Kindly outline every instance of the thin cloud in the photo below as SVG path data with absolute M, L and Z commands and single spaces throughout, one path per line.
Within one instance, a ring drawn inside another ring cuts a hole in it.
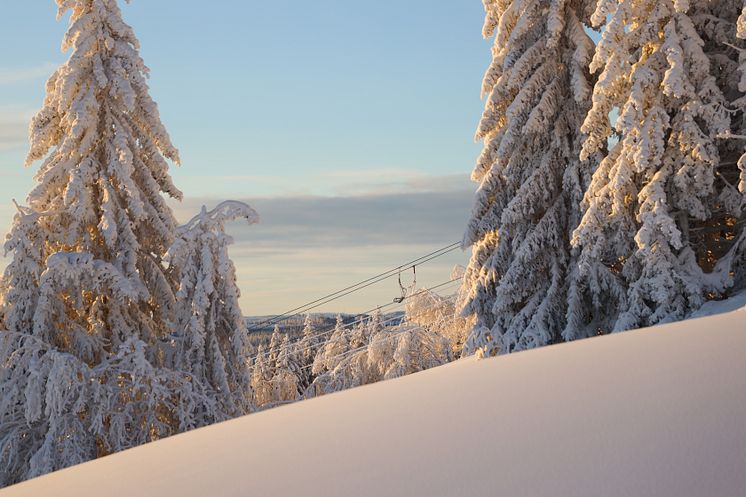
M 245 227 L 239 224 L 230 227 L 238 245 L 247 244 L 255 250 L 281 250 L 290 252 L 309 248 L 324 249 L 339 247 L 355 248 L 394 245 L 424 245 L 453 242 L 460 239 L 471 207 L 473 192 L 467 188 L 458 188 L 450 191 L 402 193 L 339 197 L 285 197 L 242 199 L 258 211 L 262 219 L 259 225 Z M 185 221 L 203 205 L 215 205 L 218 199 L 192 199 L 174 206 L 178 219 Z
M 26 109 L 12 108 L 0 108 L 0 151 L 4 151 L 14 149 L 22 146 L 26 146 L 28 139 L 28 129 L 30 120 L 35 112 Z
M 37 66 L 21 68 L 0 68 L 0 85 L 9 85 L 23 83 L 49 77 L 56 70 L 56 64 L 49 62 L 47 62 Z

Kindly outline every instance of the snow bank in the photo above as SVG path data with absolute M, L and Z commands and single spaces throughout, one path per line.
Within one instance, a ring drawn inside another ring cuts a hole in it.
M 170 495 L 189 496 L 431 496 L 525 496 L 610 497 L 614 496 L 731 497 L 743 494 L 746 484 L 746 309 L 706 318 L 572 343 L 481 361 L 469 359 L 393 381 L 368 386 L 264 412 L 178 436 L 74 467 L 3 490 L 0 497 L 53 495 L 57 497 Z
M 707 302 L 690 316 L 693 318 L 697 318 L 711 316 L 744 308 L 746 308 L 746 291 L 742 291 L 725 300 L 713 301 Z

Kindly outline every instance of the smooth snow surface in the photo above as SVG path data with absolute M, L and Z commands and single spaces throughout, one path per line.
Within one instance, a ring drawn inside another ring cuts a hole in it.
M 23 483 L 0 492 L 0 497 L 52 495 L 56 497 L 172 495 L 187 496 L 322 496 L 327 497 L 448 496 L 610 497 L 614 496 L 727 497 L 743 496 L 746 482 L 746 309 L 710 317 L 479 361 L 468 359 L 407 377 L 283 407 L 184 434 Z

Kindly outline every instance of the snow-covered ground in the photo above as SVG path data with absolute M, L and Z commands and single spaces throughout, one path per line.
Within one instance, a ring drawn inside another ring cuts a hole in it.
M 0 496 L 167 496 L 378 496 L 494 496 L 609 497 L 613 496 L 738 497 L 746 490 L 746 309 L 649 329 L 597 338 L 481 361 L 468 359 L 411 376 L 290 405 L 188 433 L 68 469 L 3 490 Z

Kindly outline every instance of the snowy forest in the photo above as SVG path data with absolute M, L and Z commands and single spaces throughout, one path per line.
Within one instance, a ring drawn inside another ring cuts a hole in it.
M 168 170 L 182 161 L 152 98 L 137 36 L 124 19 L 118 0 L 56 0 L 59 19 L 69 14 L 69 25 L 61 46 L 70 58 L 48 78 L 43 106 L 31 120 L 26 165 L 37 165 L 34 187 L 23 205 L 19 204 L 4 249 L 11 258 L 0 284 L 0 487 L 187 431 L 285 404 L 423 371 L 470 355 L 487 358 L 560 343 L 686 319 L 708 301 L 723 300 L 746 288 L 746 4 L 740 0 L 484 0 L 483 36 L 492 42 L 492 59 L 481 86 L 485 107 L 475 135 L 484 146 L 471 175 L 477 191 L 460 247 L 472 253 L 468 268 L 455 268 L 445 288 L 402 287 L 399 314 L 377 310 L 328 322 L 306 312 L 301 332 L 290 334 L 277 325 L 268 337 L 257 333 L 240 306 L 236 269 L 229 255 L 231 222 L 258 224 L 260 213 L 244 203 L 230 200 L 203 209 L 181 226 L 165 199 L 183 199 Z

